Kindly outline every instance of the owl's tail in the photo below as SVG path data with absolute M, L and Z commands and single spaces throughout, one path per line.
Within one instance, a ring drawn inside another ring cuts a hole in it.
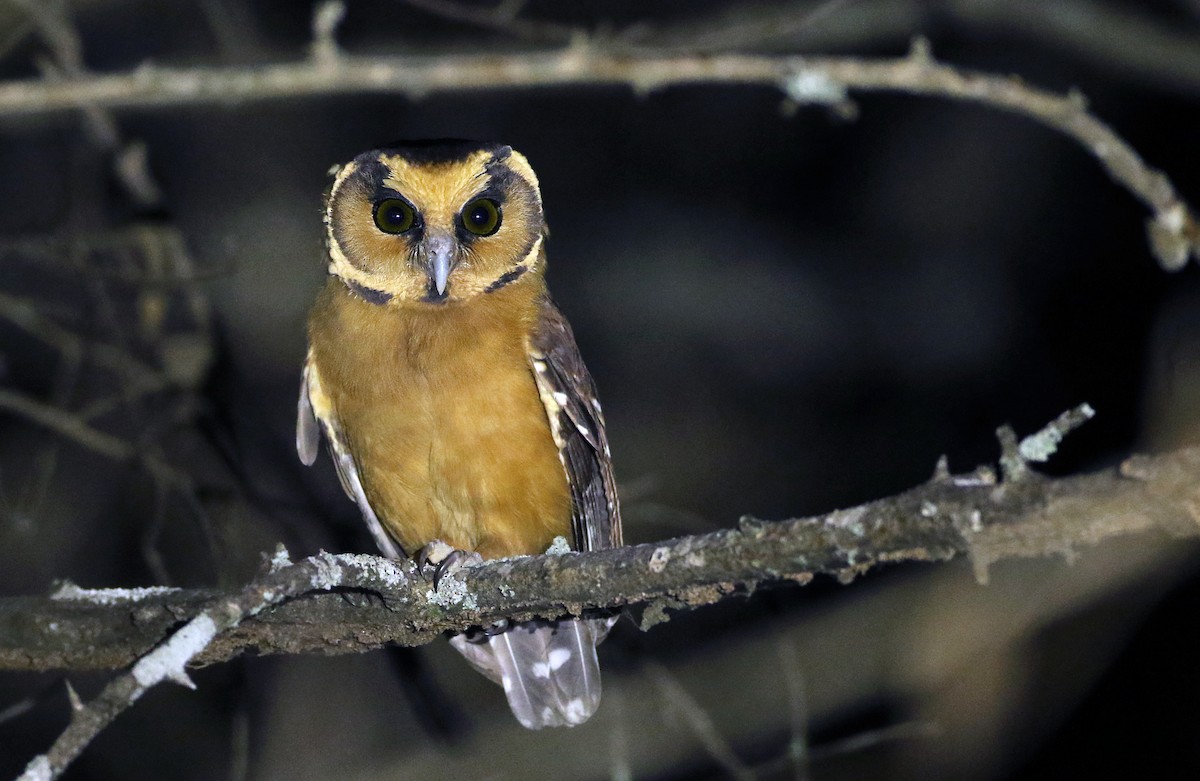
M 600 704 L 601 684 L 596 648 L 608 633 L 615 619 L 573 619 L 557 621 L 534 621 L 518 623 L 498 634 L 470 638 L 464 634 L 451 638 L 452 645 L 482 673 L 503 686 L 511 709 L 520 723 L 531 730 L 549 726 L 575 726 L 588 720 Z

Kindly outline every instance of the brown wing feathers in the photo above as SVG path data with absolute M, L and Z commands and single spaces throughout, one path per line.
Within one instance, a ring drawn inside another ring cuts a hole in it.
M 597 397 L 595 385 L 582 359 L 569 324 L 551 300 L 547 296 L 542 303 L 540 321 L 533 336 L 531 357 L 535 366 L 535 375 L 543 396 L 567 474 L 572 498 L 572 525 L 576 548 L 580 550 L 599 550 L 621 545 L 621 526 L 618 499 L 603 415 Z

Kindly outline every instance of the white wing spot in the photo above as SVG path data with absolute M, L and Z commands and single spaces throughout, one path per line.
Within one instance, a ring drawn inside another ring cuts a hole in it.
M 548 724 L 552 723 L 553 715 L 554 717 L 553 710 L 549 707 L 545 707 L 542 712 L 543 722 Z
M 567 406 L 569 399 L 567 394 L 560 391 L 553 392 L 553 397 L 556 403 L 560 406 Z
M 592 398 L 590 403 L 597 412 L 601 412 L 601 406 L 598 399 Z
M 572 724 L 578 724 L 587 720 L 590 715 L 585 705 L 581 699 L 577 698 L 568 702 L 564 710 L 564 715 L 567 721 Z
M 511 692 L 513 688 L 513 682 L 509 676 L 502 676 L 502 685 L 506 693 Z
M 586 438 L 590 438 L 591 434 L 590 430 L 585 426 L 576 424 L 576 428 L 580 434 Z
M 549 670 L 557 670 L 570 659 L 571 653 L 568 649 L 558 648 L 551 651 L 548 656 Z
M 539 678 L 548 679 L 550 676 L 550 667 L 545 663 L 539 662 L 532 665 L 532 671 L 535 677 Z

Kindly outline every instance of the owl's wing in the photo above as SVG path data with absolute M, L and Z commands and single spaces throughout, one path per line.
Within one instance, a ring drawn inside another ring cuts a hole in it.
M 572 497 L 572 526 L 575 548 L 584 551 L 612 548 L 622 545 L 622 533 L 617 492 L 603 414 L 597 397 L 595 385 L 581 357 L 569 323 L 547 295 L 542 299 L 539 320 L 531 340 L 529 352 L 539 393 L 547 412 L 555 442 L 565 469 Z
M 387 557 L 397 559 L 404 557 L 404 553 L 382 526 L 367 499 L 352 455 L 346 444 L 330 402 L 321 387 L 319 372 L 310 351 L 303 370 L 298 405 L 296 444 L 300 460 L 308 467 L 316 461 L 321 430 L 324 431 L 339 479 L 346 494 L 355 501 L 370 532 L 382 554 Z

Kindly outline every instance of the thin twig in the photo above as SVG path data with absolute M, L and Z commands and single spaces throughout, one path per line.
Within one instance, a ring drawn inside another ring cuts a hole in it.
M 1150 4 L 1134 3 L 1128 4 L 1097 2 L 1093 0 L 1010 0 L 1000 3 L 971 0 L 952 0 L 944 4 L 948 22 L 968 29 L 972 27 L 1020 36 L 1077 55 L 1099 66 L 1124 74 L 1141 77 L 1161 89 L 1165 85 L 1194 92 L 1200 91 L 1200 36 L 1195 25 L 1169 23 L 1167 14 L 1151 15 Z M 909 0 L 916 7 L 928 0 Z
M 79 356 L 100 367 L 120 374 L 125 382 L 136 392 L 147 392 L 165 388 L 168 382 L 162 373 L 141 361 L 122 349 L 105 343 L 92 341 L 61 325 L 42 313 L 40 305 L 32 300 L 0 292 L 0 317 L 57 350 L 64 357 Z
M 561 44 L 588 33 L 585 29 L 541 20 L 522 19 L 517 17 L 515 9 L 505 2 L 490 8 L 482 8 L 478 5 L 448 0 L 403 0 L 406 4 L 448 20 L 502 32 L 527 41 Z
M 934 738 L 943 733 L 939 725 L 928 722 L 910 721 L 859 733 L 845 739 L 812 748 L 813 759 L 820 760 L 850 753 L 856 753 L 875 746 L 891 742 Z
M 0 388 L 0 410 L 11 412 L 57 433 L 94 452 L 119 462 L 129 462 L 136 461 L 146 467 L 151 473 L 175 486 L 188 486 L 191 482 L 188 477 L 154 455 L 143 453 L 132 443 L 92 427 L 78 416 L 59 408 L 40 402 L 22 394 Z
M 139 545 L 143 561 L 154 578 L 154 582 L 161 585 L 170 585 L 174 582 L 168 571 L 163 557 L 158 549 L 158 541 L 165 524 L 167 507 L 170 497 L 170 488 L 161 481 L 155 480 L 154 485 L 154 496 L 152 516 L 143 529 Z
M 229 276 L 233 271 L 232 266 L 192 271 L 189 276 L 165 275 L 157 279 L 149 279 L 142 259 L 162 248 L 169 249 L 183 242 L 177 227 L 166 224 L 141 221 L 117 228 L 102 231 L 6 238 L 0 241 L 0 259 L 11 259 L 75 272 L 86 271 L 100 277 L 142 287 L 152 287 L 170 290 L 189 284 L 205 282 Z
M 230 771 L 228 777 L 229 781 L 246 781 L 250 776 L 250 757 L 251 753 L 250 740 L 250 725 L 251 719 L 249 707 L 243 695 L 231 717 L 230 736 Z
M 796 51 L 860 50 L 895 43 L 929 27 L 951 28 L 960 34 L 1005 34 L 1074 54 L 1110 71 L 1143 79 L 1157 88 L 1165 86 L 1194 93 L 1200 90 L 1200 38 L 1194 25 L 1172 24 L 1146 10 L 1147 4 L 1117 4 L 1084 0 L 905 0 L 799 1 L 780 3 L 746 3 L 720 7 L 714 14 L 693 13 L 661 30 L 644 27 L 637 42 L 640 50 L 662 53 L 690 53 Z
M 12 24 L 10 19 L 0 19 L 0 59 L 6 57 L 34 31 L 34 24 L 25 16 L 21 19 Z M 11 26 L 6 25 L 11 22 Z
M 32 476 L 25 482 L 19 506 L 26 518 L 35 519 L 39 516 L 52 484 L 59 462 L 60 441 L 53 437 L 36 444 L 32 460 Z M 65 353 L 60 356 L 51 393 L 51 406 L 58 409 L 67 409 L 79 383 L 83 357 L 77 353 Z
M 787 754 L 790 761 L 795 781 L 807 781 L 811 776 L 811 755 L 808 739 L 809 728 L 808 717 L 808 707 L 804 677 L 799 656 L 794 643 L 784 634 L 777 639 L 777 652 L 779 656 L 780 668 L 787 696 L 789 717 L 791 732 Z
M 633 775 L 630 763 L 628 727 L 625 721 L 625 705 L 623 692 L 619 688 L 612 691 L 606 690 L 605 696 L 609 701 L 608 707 L 612 715 L 610 732 L 608 737 L 609 759 L 609 781 L 633 781 Z
M 92 451 L 117 461 L 129 461 L 137 454 L 135 447 L 129 442 L 94 428 L 67 411 L 32 399 L 24 395 L 0 388 L 0 409 L 14 413 L 40 425 L 50 429 Z
M 1065 412 L 1041 430 L 1022 439 L 1018 446 L 1020 455 L 1025 461 L 1045 462 L 1054 454 L 1065 436 L 1085 423 L 1095 415 L 1094 409 L 1086 403 Z
M 140 142 L 124 143 L 115 118 L 101 106 L 89 103 L 80 106 L 85 120 L 87 135 L 95 146 L 110 156 L 112 169 L 130 199 L 141 208 L 157 207 L 162 201 L 162 192 L 150 173 L 144 144 Z M 54 55 L 54 63 L 43 63 L 43 75 L 47 81 L 82 78 L 86 75 L 81 38 L 69 19 L 67 4 L 61 0 L 11 0 L 26 11 L 43 40 Z
M 246 5 L 234 0 L 198 0 L 198 8 L 204 16 L 209 30 L 221 54 L 222 59 L 228 62 L 250 62 L 263 48 L 255 18 Z
M 668 28 L 658 30 L 644 24 L 637 39 L 637 48 L 662 53 L 713 53 L 717 52 L 758 50 L 784 40 L 794 48 L 812 28 L 824 20 L 845 18 L 848 5 L 853 10 L 863 5 L 859 0 L 817 0 L 813 2 L 792 2 L 781 5 L 741 4 L 721 7 L 714 13 L 707 14 L 692 12 L 687 19 L 672 23 Z M 875 13 L 887 13 L 881 9 Z
M 37 703 L 35 699 L 31 697 L 27 697 L 7 706 L 0 710 L 0 725 L 19 717 L 33 709 Z
M 670 709 L 680 716 L 709 756 L 732 778 L 742 781 L 754 781 L 756 777 L 752 770 L 740 760 L 727 741 L 723 738 L 705 709 L 697 702 L 665 667 L 653 661 L 647 661 L 643 666 L 645 673 L 658 689 L 663 699 Z

